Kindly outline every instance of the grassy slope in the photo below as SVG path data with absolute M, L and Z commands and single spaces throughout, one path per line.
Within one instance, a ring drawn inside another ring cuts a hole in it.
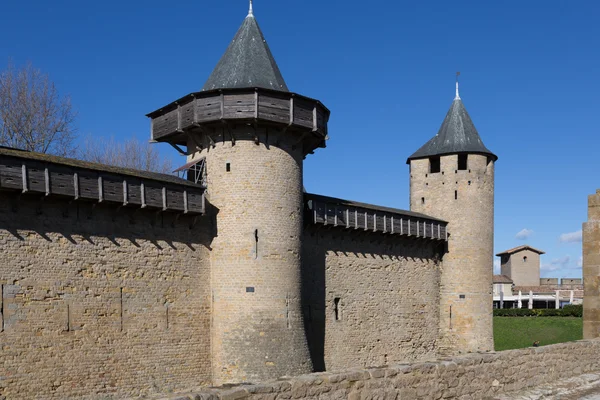
M 494 317 L 494 334 L 495 350 L 497 351 L 527 347 L 531 346 L 534 341 L 538 340 L 541 345 L 545 345 L 582 339 L 582 335 L 583 319 L 572 317 Z

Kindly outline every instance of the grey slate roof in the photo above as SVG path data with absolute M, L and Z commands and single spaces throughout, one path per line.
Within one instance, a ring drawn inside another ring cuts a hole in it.
M 407 163 L 411 160 L 433 156 L 448 154 L 463 153 L 474 153 L 488 155 L 497 160 L 497 156 L 485 147 L 461 99 L 458 96 L 453 102 L 436 136 L 430 140 L 412 155 L 408 158 Z
M 249 13 L 229 46 L 203 87 L 203 91 L 226 88 L 253 88 L 257 87 L 288 92 L 288 88 L 283 78 L 257 22 L 253 15 Z

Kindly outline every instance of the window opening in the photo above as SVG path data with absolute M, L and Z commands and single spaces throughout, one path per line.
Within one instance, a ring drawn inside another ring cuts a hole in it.
M 467 170 L 468 168 L 468 155 L 466 154 L 459 154 L 458 157 L 458 170 Z
M 429 159 L 430 163 L 430 173 L 438 173 L 442 170 L 441 169 L 440 157 L 432 157 Z
M 527 256 L 524 256 L 523 258 L 523 262 L 527 262 Z
M 335 320 L 337 321 L 341 320 L 341 313 L 340 304 L 341 298 L 335 298 L 334 300 L 334 304 Z
M 231 165 L 230 163 L 226 163 L 226 172 L 231 172 Z
M 456 189 L 455 192 L 455 200 L 457 200 L 458 196 Z
M 255 229 L 254 233 L 255 245 L 255 259 L 259 258 L 258 257 L 258 241 L 259 243 L 258 229 Z
M 423 196 L 421 199 L 423 206 L 425 203 L 425 199 Z

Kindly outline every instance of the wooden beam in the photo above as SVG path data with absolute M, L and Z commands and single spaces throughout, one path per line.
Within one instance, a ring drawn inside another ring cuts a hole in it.
M 166 187 L 163 186 L 162 191 L 162 197 L 163 211 L 166 211 L 167 209 L 167 196 Z
M 438 240 L 441 239 L 441 227 L 439 223 L 437 225 L 438 230 L 437 228 L 437 238 Z
M 391 216 L 391 226 L 390 233 L 394 234 L 394 218 L 395 217 Z
M 181 105 L 177 103 L 177 131 L 182 131 L 182 118 Z
M 102 176 L 99 176 L 98 179 L 98 201 L 99 203 L 103 202 L 104 198 L 103 193 L 103 181 Z
M 221 114 L 220 119 L 223 120 L 224 118 L 224 95 L 221 91 L 220 96 L 220 110 Z
M 187 190 L 184 190 L 183 193 L 184 212 L 184 214 L 187 214 L 188 212 L 188 205 Z
M 387 218 L 385 214 L 383 217 L 383 232 L 386 233 L 387 231 Z
M 78 173 L 74 173 L 73 179 L 74 187 L 74 196 L 75 200 L 78 200 L 80 196 L 79 186 L 79 182 Z
M 336 226 L 337 228 L 338 222 L 338 212 L 337 205 L 334 209 L 335 214 L 334 217 L 334 226 Z
M 403 218 L 401 218 L 400 221 L 400 234 L 402 235 L 404 234 L 403 223 Z
M 346 228 L 349 228 L 350 227 L 349 220 L 349 210 L 350 209 L 346 208 Z
M 192 104 L 193 110 L 193 122 L 194 124 L 198 123 L 198 113 L 197 108 L 198 110 L 197 103 L 197 99 L 195 95 L 193 94 L 191 95 L 193 99 L 192 101 L 193 105 Z
M 143 182 L 142 181 L 140 186 L 141 198 L 141 208 L 146 208 L 145 190 L 145 186 Z
M 24 164 L 22 164 L 22 193 L 26 193 L 28 190 L 27 168 L 28 167 Z
M 45 195 L 48 196 L 50 195 L 50 181 L 49 170 L 47 166 L 44 171 L 45 179 Z
M 258 119 L 258 114 L 259 106 L 258 108 L 259 100 L 259 94 L 257 89 L 255 89 L 254 96 L 255 105 L 254 116 L 255 119 Z
M 317 105 L 316 102 L 313 108 L 313 132 L 315 132 L 318 130 L 317 125 Z
M 290 127 L 293 123 L 294 121 L 294 98 L 293 94 L 290 98 L 290 116 L 289 123 Z
M 128 203 L 128 185 L 126 180 L 124 178 L 123 183 L 123 206 L 126 206 Z

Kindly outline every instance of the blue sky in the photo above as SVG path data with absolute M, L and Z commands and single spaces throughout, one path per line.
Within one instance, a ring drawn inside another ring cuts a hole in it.
M 497 154 L 495 252 L 526 243 L 548 252 L 542 258 L 542 276 L 580 277 L 581 225 L 586 218 L 587 196 L 600 187 L 598 153 L 600 146 L 600 3 L 596 1 L 531 0 L 525 1 L 337 1 L 308 0 L 298 1 L 255 0 L 255 13 L 290 90 L 322 100 L 331 110 L 329 146 L 308 157 L 305 163 L 305 186 L 311 192 L 406 209 L 408 205 L 408 170 L 406 158 L 436 133 L 454 97 L 454 73 L 461 70 L 461 96 L 486 146 Z M 62 93 L 70 95 L 77 110 L 80 135 L 149 138 L 149 124 L 145 114 L 202 87 L 247 13 L 247 0 L 199 1 L 119 1 L 85 2 L 70 0 L 43 1 L 33 0 L 25 3 L 13 1 L 3 4 L 0 20 L 0 69 L 4 69 L 10 57 L 18 65 L 29 61 L 50 75 Z M 162 155 L 173 159 L 175 165 L 185 163 L 168 145 L 160 145 Z

